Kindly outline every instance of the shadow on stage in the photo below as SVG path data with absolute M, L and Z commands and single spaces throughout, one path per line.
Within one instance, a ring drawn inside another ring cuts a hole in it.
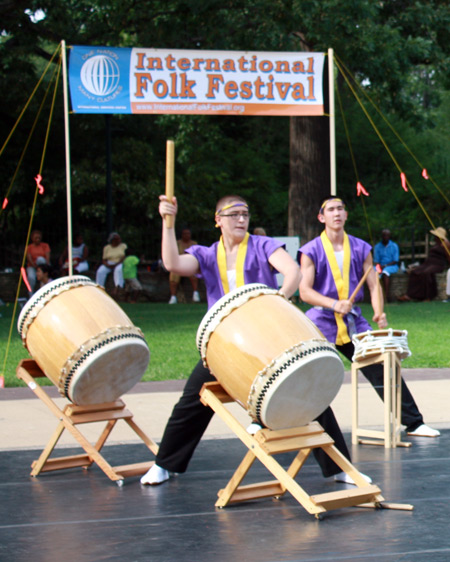
M 166 484 L 156 487 L 141 487 L 138 477 L 128 477 L 120 488 L 95 465 L 87 470 L 75 468 L 42 474 L 35 478 L 30 477 L 30 466 L 41 451 L 1 451 L 0 512 L 0 561 L 60 562 L 66 559 L 76 562 L 92 561 L 219 562 L 320 561 L 325 560 L 450 561 L 450 535 L 447 528 L 450 514 L 450 430 L 444 430 L 438 439 L 414 438 L 412 447 L 389 449 L 373 446 L 352 446 L 353 463 L 361 471 L 371 476 L 387 501 L 414 504 L 414 511 L 402 511 L 353 507 L 328 511 L 320 522 L 288 494 L 279 499 L 262 499 L 243 502 L 221 509 L 214 507 L 218 492 L 229 480 L 246 450 L 238 439 L 203 440 L 197 449 L 187 473 L 174 477 Z M 303 488 L 319 493 L 341 490 L 346 486 L 323 478 L 315 461 L 309 459 L 296 478 Z M 133 463 L 152 458 L 144 444 L 108 445 L 102 450 L 106 459 L 113 463 Z M 265 467 L 256 461 L 246 479 L 247 484 L 271 478 Z M 287 454 L 278 457 L 280 464 L 287 467 L 292 457 Z M 64 454 L 80 452 L 75 448 L 63 450 Z

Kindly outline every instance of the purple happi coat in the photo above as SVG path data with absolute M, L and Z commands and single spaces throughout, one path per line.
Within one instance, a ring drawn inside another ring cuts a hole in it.
M 320 237 L 318 237 L 303 246 L 298 251 L 298 262 L 300 263 L 301 253 L 305 254 L 313 261 L 315 268 L 315 278 L 313 288 L 319 293 L 338 300 L 338 294 L 329 263 Z M 352 294 L 363 274 L 363 264 L 371 249 L 371 245 L 360 239 L 348 234 L 351 251 L 351 255 L 349 279 L 349 296 Z M 314 306 L 305 313 L 312 320 L 330 342 L 335 343 L 337 335 L 337 325 L 333 311 Z M 354 306 L 353 310 L 357 333 L 373 329 L 362 315 L 359 307 Z M 362 287 L 355 297 L 355 302 L 362 301 L 364 294 Z M 348 328 L 347 316 L 344 316 L 344 322 Z
M 253 283 L 262 283 L 276 289 L 278 288 L 276 277 L 277 271 L 272 268 L 268 261 L 271 254 L 280 247 L 285 247 L 282 243 L 271 238 L 264 236 L 250 235 L 248 242 L 247 252 L 244 265 L 244 279 L 246 284 Z M 217 253 L 218 241 L 210 247 L 195 245 L 187 249 L 186 252 L 192 255 L 198 260 L 201 273 L 204 280 L 207 292 L 208 309 L 225 294 L 222 285 L 217 260 Z

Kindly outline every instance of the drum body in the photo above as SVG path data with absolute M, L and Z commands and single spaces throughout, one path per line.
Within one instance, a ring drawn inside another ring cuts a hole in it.
M 228 393 L 247 410 L 250 416 L 266 427 L 278 429 L 300 426 L 310 422 L 324 411 L 335 397 L 343 381 L 344 367 L 333 345 L 328 342 L 314 324 L 294 305 L 272 288 L 259 284 L 250 284 L 230 292 L 215 303 L 202 320 L 197 333 L 197 345 L 204 363 Z
M 46 375 L 58 388 L 60 393 L 76 404 L 85 405 L 114 401 L 139 381 L 147 368 L 150 356 L 149 348 L 141 331 L 135 326 L 124 312 L 106 292 L 84 275 L 60 278 L 47 284 L 37 291 L 22 309 L 18 321 L 18 331 L 26 348 Z
M 408 345 L 407 338 L 408 331 L 403 330 L 386 329 L 378 330 L 368 331 L 353 335 L 352 340 L 354 347 L 353 361 L 368 358 L 387 352 L 395 352 L 400 359 L 405 359 L 411 355 Z

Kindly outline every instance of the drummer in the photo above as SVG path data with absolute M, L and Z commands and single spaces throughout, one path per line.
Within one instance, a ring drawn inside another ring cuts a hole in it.
M 188 277 L 201 273 L 206 284 L 208 309 L 227 292 L 246 284 L 259 282 L 277 289 L 276 271 L 285 276 L 280 292 L 288 298 L 296 291 L 301 277 L 299 267 L 284 249 L 282 243 L 265 236 L 250 235 L 248 231 L 250 214 L 247 202 L 241 196 L 231 195 L 220 199 L 216 206 L 215 219 L 216 226 L 221 232 L 220 240 L 209 247 L 195 245 L 179 256 L 175 233 L 175 225 L 168 227 L 163 219 L 162 236 L 162 258 L 165 266 L 169 271 Z M 164 433 L 154 465 L 141 479 L 142 484 L 156 485 L 168 480 L 170 472 L 184 473 L 194 451 L 213 415 L 213 410 L 201 403 L 199 393 L 204 383 L 216 380 L 200 359 L 187 382 L 182 396 L 175 406 Z M 339 450 L 349 459 L 349 454 L 331 408 L 327 408 L 317 419 L 334 440 Z M 332 476 L 340 472 L 339 467 L 321 450 L 316 453 L 315 454 L 325 476 Z M 162 217 L 177 214 L 177 200 L 169 201 L 165 195 L 161 195 L 159 210 Z M 252 424 L 252 430 L 260 429 Z
M 344 201 L 337 197 L 328 197 L 322 202 L 317 219 L 324 225 L 324 230 L 320 236 L 307 243 L 298 250 L 298 260 L 301 264 L 302 279 L 300 285 L 300 296 L 303 301 L 313 306 L 306 314 L 318 327 L 329 341 L 336 344 L 336 348 L 351 361 L 354 353 L 354 346 L 351 340 L 353 334 L 373 329 L 363 316 L 359 307 L 355 307 L 349 298 L 368 267 L 371 270 L 367 278 L 374 315 L 372 319 L 381 330 L 387 327 L 387 320 L 383 310 L 383 295 L 377 283 L 369 244 L 362 240 L 347 234 L 344 229 L 348 214 Z M 439 436 L 440 432 L 424 424 L 423 418 L 408 388 L 402 378 L 401 396 L 402 400 L 402 410 L 401 421 L 406 427 L 407 434 L 412 436 L 431 437 Z M 383 365 L 379 363 L 360 369 L 383 400 L 384 394 L 383 384 L 384 380 Z M 363 298 L 362 287 L 354 299 L 360 302 Z

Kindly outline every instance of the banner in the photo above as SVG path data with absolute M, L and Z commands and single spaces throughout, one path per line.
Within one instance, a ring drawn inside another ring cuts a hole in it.
M 70 50 L 69 69 L 69 83 L 72 111 L 76 113 L 119 113 L 242 115 L 275 115 L 280 116 L 323 115 L 323 81 L 324 53 L 212 51 L 72 46 Z

